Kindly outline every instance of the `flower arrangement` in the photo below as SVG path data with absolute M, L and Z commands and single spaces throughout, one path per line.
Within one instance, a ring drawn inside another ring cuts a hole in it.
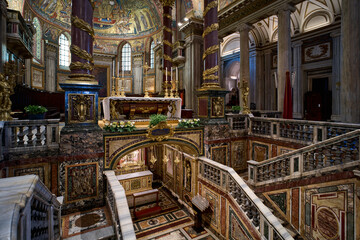
M 151 115 L 150 118 L 149 126 L 150 128 L 153 127 L 159 123 L 167 120 L 167 116 L 166 115 L 158 114 L 153 114 L 155 115 Z
M 191 119 L 187 120 L 183 119 L 184 120 L 180 120 L 178 124 L 178 127 L 187 128 L 196 127 L 200 126 L 200 119 Z
M 232 106 L 231 108 L 233 113 L 234 112 L 238 112 L 236 113 L 240 112 L 241 108 L 240 106 Z
M 119 122 L 105 123 L 105 125 L 103 129 L 109 132 L 130 132 L 134 130 L 135 130 L 135 122 L 127 121 L 121 121 Z

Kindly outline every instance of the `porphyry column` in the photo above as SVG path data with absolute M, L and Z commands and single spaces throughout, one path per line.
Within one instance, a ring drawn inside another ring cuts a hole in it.
M 70 68 L 71 72 L 70 77 L 71 82 L 83 83 L 92 84 L 96 84 L 94 75 L 92 75 L 93 65 L 94 64 L 93 57 L 93 41 L 94 37 L 93 22 L 93 7 L 90 0 L 78 0 L 72 2 L 71 30 L 71 60 Z
M 171 70 L 170 72 L 172 65 L 172 17 L 171 15 L 172 11 L 172 7 L 174 3 L 175 0 L 162 0 L 163 10 L 163 90 L 168 89 L 171 85 Z
M 204 51 L 202 59 L 205 61 L 205 68 L 203 74 L 203 79 L 202 88 L 220 88 L 219 81 L 219 67 L 218 63 L 219 55 L 218 30 L 219 26 L 218 21 L 218 16 L 217 7 L 218 5 L 217 0 L 204 0 L 204 10 L 203 14 L 204 18 L 204 30 L 202 36 L 204 40 Z

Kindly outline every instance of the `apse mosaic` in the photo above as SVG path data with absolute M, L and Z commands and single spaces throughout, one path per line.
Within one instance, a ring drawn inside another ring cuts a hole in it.
M 143 36 L 158 30 L 161 25 L 161 19 L 158 1 L 114 0 L 94 0 L 94 6 L 95 4 L 93 23 L 94 29 L 97 36 L 106 37 L 116 37 L 127 38 Z M 71 21 L 70 22 L 71 12 L 71 0 L 55 0 L 51 1 L 45 0 L 33 0 L 29 2 L 31 7 L 39 14 L 46 19 L 64 28 L 70 29 Z

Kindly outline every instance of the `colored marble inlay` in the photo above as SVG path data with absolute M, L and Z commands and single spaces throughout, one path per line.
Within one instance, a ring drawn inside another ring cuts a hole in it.
M 247 231 L 245 227 L 239 219 L 237 215 L 235 213 L 233 209 L 229 206 L 229 239 L 231 240 L 235 240 L 250 239 L 252 238 L 248 236 L 251 236 Z M 246 233 L 246 237 L 245 235 Z
M 287 193 L 285 192 L 282 193 L 269 195 L 270 199 L 279 207 L 282 212 L 286 215 L 287 205 Z
M 97 163 L 91 163 L 87 164 L 71 165 L 65 167 L 65 174 L 66 178 L 65 183 L 66 187 L 65 192 L 66 190 L 65 196 L 66 202 L 69 202 L 97 197 L 98 193 L 98 167 Z
M 291 208 L 291 222 L 294 227 L 299 230 L 299 188 L 296 188 L 291 190 L 292 192 L 291 197 L 292 195 Z
M 269 149 L 268 145 L 261 144 L 259 143 L 253 142 L 252 145 L 252 159 L 259 162 L 263 161 L 267 159 L 268 159 L 268 155 Z

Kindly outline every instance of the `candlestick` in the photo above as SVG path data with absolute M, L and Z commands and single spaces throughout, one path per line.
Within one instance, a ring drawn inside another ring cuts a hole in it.
M 116 70 L 117 76 L 120 70 L 119 65 L 119 60 L 117 63 L 117 72 Z
M 122 78 L 124 78 L 124 71 L 122 71 Z
M 115 58 L 112 63 L 113 74 L 113 78 L 115 75 Z
M 117 82 L 116 87 L 116 96 L 119 96 L 120 94 L 119 82 L 120 78 L 118 76 L 116 79 L 116 84 Z
M 149 96 L 147 89 L 147 72 L 149 68 L 149 67 L 146 62 L 144 66 L 145 72 L 145 77 L 144 86 L 145 92 L 144 97 L 146 98 L 150 97 Z
M 112 83 L 113 87 L 112 85 L 112 91 L 111 96 L 115 96 L 116 94 L 115 79 L 114 75 L 112 78 L 113 79 Z
M 165 75 L 165 79 L 164 83 L 165 91 L 165 96 L 163 97 L 168 98 L 167 83 L 167 68 L 166 66 Z

